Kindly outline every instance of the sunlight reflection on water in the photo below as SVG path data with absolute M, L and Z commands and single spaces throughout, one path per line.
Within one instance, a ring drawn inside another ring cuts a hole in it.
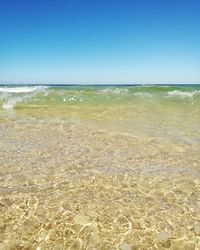
M 26 107 L 17 108 L 11 111 L 3 110 L 0 115 L 0 196 L 0 248 L 9 249 L 127 249 L 200 249 L 199 237 L 200 209 L 200 144 L 199 111 L 194 111 L 194 105 L 171 103 L 160 102 L 159 106 L 151 100 L 145 100 L 127 102 L 94 104 L 61 106 L 57 105 Z M 112 95 L 121 95 L 116 91 Z M 127 91 L 122 93 L 127 96 Z

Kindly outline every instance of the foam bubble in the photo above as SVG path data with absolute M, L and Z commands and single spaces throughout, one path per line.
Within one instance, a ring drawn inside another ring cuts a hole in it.
M 166 242 L 169 238 L 169 233 L 164 230 L 160 232 L 157 234 L 157 239 L 162 242 Z
M 21 87 L 0 87 L 0 92 L 7 93 L 26 93 L 35 92 L 35 91 L 37 92 L 42 91 L 48 88 L 47 86 L 33 86 L 35 87 L 27 86 L 23 87 L 19 86 Z
M 98 90 L 98 92 L 109 93 L 117 94 L 126 93 L 128 92 L 128 89 L 122 88 L 114 88 L 116 89 L 110 88 L 106 88 L 104 89 Z
M 145 92 L 138 92 L 133 95 L 138 96 L 147 97 L 151 97 L 153 96 L 149 93 Z
M 18 102 L 22 99 L 20 98 L 11 98 L 9 99 L 2 105 L 3 109 L 8 110 L 12 110 L 15 106 L 17 103 Z
M 190 91 L 183 91 L 176 90 L 168 92 L 168 96 L 173 96 L 188 97 L 193 97 L 195 95 L 200 93 L 200 91 L 197 91 L 197 90 L 189 92 Z
M 71 95 L 63 97 L 63 101 L 66 102 L 83 102 L 84 100 L 84 98 L 82 96 Z
M 0 88 L 1 97 L 0 99 L 4 101 L 2 108 L 6 110 L 12 110 L 17 104 L 17 103 L 31 99 L 40 92 L 44 92 L 44 95 L 47 96 L 48 94 L 49 93 L 45 90 L 49 87 L 43 86 L 36 86 L 34 87 L 4 87 Z M 21 94 L 20 96 L 17 94 Z

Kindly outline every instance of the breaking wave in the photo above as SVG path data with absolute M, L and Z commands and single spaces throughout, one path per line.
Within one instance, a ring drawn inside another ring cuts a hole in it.
M 114 88 L 116 89 L 110 88 L 107 88 L 103 89 L 97 91 L 99 92 L 105 93 L 118 94 L 123 94 L 128 92 L 128 89 L 122 88 Z
M 117 104 L 121 102 L 126 103 L 136 102 L 140 99 L 145 102 L 157 102 L 162 101 L 163 98 L 169 102 L 174 100 L 181 101 L 180 99 L 185 100 L 189 100 L 199 103 L 200 99 L 200 86 L 194 87 L 164 86 L 165 88 L 158 86 L 153 86 L 146 88 L 146 86 L 132 86 L 128 87 L 120 86 L 122 87 L 112 86 L 96 86 L 87 87 L 81 86 L 82 87 L 57 86 L 13 86 L 5 85 L 0 87 L 0 109 L 11 110 L 15 108 L 21 109 L 24 107 L 36 107 L 56 105 L 63 105 L 64 108 L 68 105 L 78 105 L 83 102 L 87 105 L 98 105 L 103 104 L 107 105 L 115 103 Z
M 200 91 L 198 90 L 193 91 L 189 92 L 190 91 L 183 91 L 176 90 L 168 92 L 168 96 L 173 97 L 173 96 L 188 97 L 192 97 L 198 94 L 200 94 Z
M 84 97 L 80 96 L 72 95 L 67 96 L 63 97 L 63 101 L 66 102 L 82 102 L 86 99 Z
M 38 86 L 30 87 L 26 86 L 28 87 L 0 87 L 0 100 L 3 101 L 2 108 L 6 110 L 12 110 L 17 104 L 18 103 L 30 100 L 34 97 L 39 93 L 42 92 L 45 96 L 48 94 L 47 89 L 49 87 L 43 86 Z
M 138 92 L 134 93 L 135 96 L 148 97 L 152 97 L 152 94 L 151 94 L 147 92 Z
M 33 86 L 28 87 L 30 86 L 27 86 L 23 87 L 0 87 L 0 92 L 7 93 L 24 93 L 37 92 L 42 91 L 48 88 L 47 86 L 37 86 L 31 87 Z

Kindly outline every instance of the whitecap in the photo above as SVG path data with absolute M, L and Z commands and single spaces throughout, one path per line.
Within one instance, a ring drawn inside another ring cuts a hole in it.
M 16 97 L 14 97 L 9 99 L 2 105 L 3 109 L 8 110 L 12 110 L 15 106 L 17 103 L 17 102 L 22 101 L 22 98 Z
M 0 92 L 7 93 L 24 93 L 37 92 L 42 91 L 48 88 L 47 86 L 33 86 L 35 87 L 29 86 L 22 86 L 24 87 L 20 86 L 15 87 L 9 86 L 11 87 L 0 87 Z
M 128 91 L 128 89 L 122 88 L 114 88 L 116 89 L 110 88 L 107 88 L 103 89 L 97 91 L 99 92 L 106 93 L 121 94 L 129 92 Z
M 1 87 L 0 90 L 0 99 L 4 101 L 2 108 L 8 110 L 12 110 L 17 104 L 17 103 L 32 99 L 35 96 L 40 92 L 44 93 L 45 96 L 48 95 L 47 88 L 49 87 L 43 86 L 35 86 L 33 87 Z M 20 96 L 17 94 L 21 94 Z
M 152 97 L 152 94 L 145 92 L 137 92 L 133 94 L 136 96 L 148 97 Z
M 65 102 L 69 101 L 67 102 L 82 102 L 86 99 L 84 97 L 80 96 L 72 95 L 67 96 L 63 97 L 63 101 Z
M 191 92 L 187 91 L 183 91 L 176 90 L 168 92 L 168 96 L 173 97 L 173 96 L 188 97 L 193 97 L 195 95 L 200 93 L 200 91 L 198 91 L 196 90 Z

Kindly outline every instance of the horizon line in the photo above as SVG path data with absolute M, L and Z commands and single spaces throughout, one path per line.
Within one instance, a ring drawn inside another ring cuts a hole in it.
M 120 83 L 15 83 L 11 82 L 7 83 L 0 82 L 0 86 L 6 86 L 10 85 L 14 86 L 18 85 L 25 86 L 139 86 L 150 85 L 148 86 L 155 85 L 159 85 L 157 86 L 166 85 L 164 86 L 171 85 L 192 85 L 200 85 L 200 83 L 185 83 L 187 82 L 181 83 L 122 83 L 124 82 Z

